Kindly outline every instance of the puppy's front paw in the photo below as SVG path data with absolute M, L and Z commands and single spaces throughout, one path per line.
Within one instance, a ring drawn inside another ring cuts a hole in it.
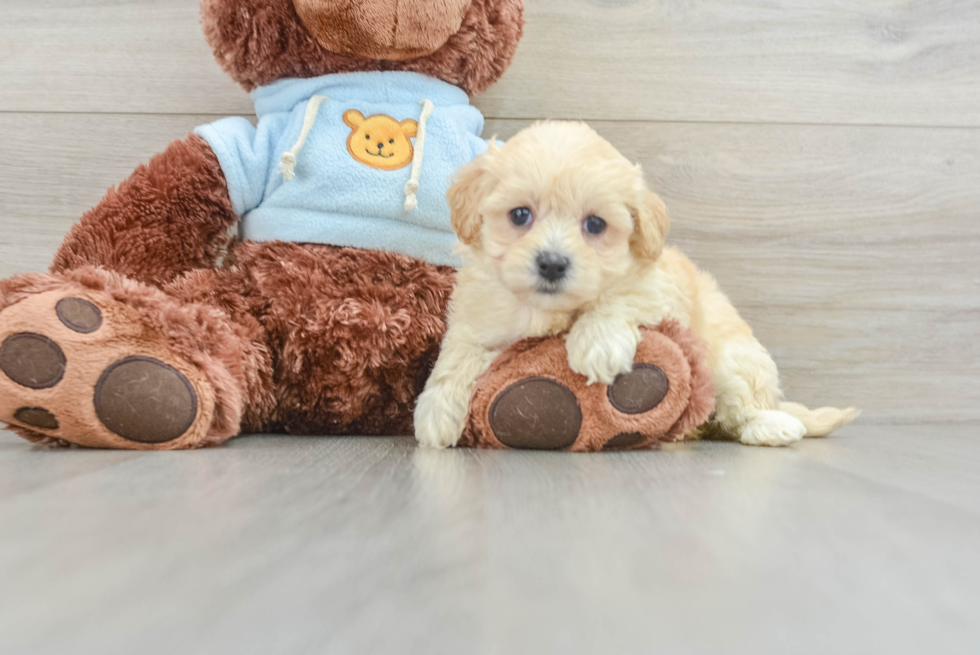
M 801 421 L 785 412 L 774 410 L 763 410 L 739 430 L 739 436 L 741 443 L 748 445 L 771 446 L 785 446 L 800 440 L 806 435 L 806 428 Z
M 414 415 L 415 436 L 421 447 L 441 449 L 456 446 L 463 432 L 467 408 L 459 408 L 437 388 L 431 388 L 422 393 L 418 400 Z
M 632 368 L 640 334 L 626 326 L 609 325 L 602 322 L 581 319 L 573 326 L 566 339 L 569 366 L 572 370 L 588 378 L 588 384 L 600 383 L 611 384 L 619 374 L 629 372 Z

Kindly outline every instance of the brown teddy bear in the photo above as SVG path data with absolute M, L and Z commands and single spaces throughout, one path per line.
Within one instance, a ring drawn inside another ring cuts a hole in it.
M 445 194 L 453 170 L 484 150 L 482 117 L 467 99 L 497 81 L 511 62 L 522 32 L 522 0 L 202 0 L 203 29 L 219 63 L 255 99 L 258 125 L 237 117 L 217 121 L 174 143 L 106 195 L 68 234 L 48 273 L 22 275 L 0 282 L 0 419 L 31 442 L 112 448 L 171 449 L 213 446 L 241 432 L 308 434 L 408 435 L 412 432 L 411 410 L 438 352 L 456 262 Z M 670 419 L 619 421 L 644 438 L 620 437 L 623 446 L 648 445 L 704 419 L 711 408 L 692 400 L 705 385 L 693 382 L 687 347 L 658 343 L 671 351 L 654 382 L 688 394 L 657 397 L 671 406 Z M 601 449 L 612 435 L 569 438 L 539 441 L 507 437 L 474 419 L 470 445 Z M 521 357 L 520 372 L 562 379 L 568 372 L 560 357 L 528 348 Z M 501 418 L 479 404 L 498 395 L 515 359 L 504 359 L 477 393 L 475 414 L 499 425 Z M 670 329 L 656 333 L 666 341 L 688 344 L 687 337 Z

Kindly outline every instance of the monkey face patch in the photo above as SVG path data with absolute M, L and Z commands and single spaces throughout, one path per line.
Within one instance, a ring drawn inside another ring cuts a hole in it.
M 348 151 L 355 160 L 370 167 L 381 170 L 396 170 L 404 167 L 411 163 L 414 153 L 414 149 L 411 139 L 417 135 L 417 121 L 409 119 L 400 122 L 389 116 L 382 114 L 375 115 L 365 118 L 361 112 L 352 109 L 344 113 L 343 120 L 352 130 L 347 142 Z

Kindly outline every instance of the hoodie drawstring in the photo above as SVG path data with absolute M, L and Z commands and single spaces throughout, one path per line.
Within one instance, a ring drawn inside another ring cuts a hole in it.
M 322 103 L 331 99 L 327 96 L 321 95 L 313 95 L 307 103 L 302 129 L 296 142 L 290 150 L 282 154 L 279 169 L 285 180 L 292 180 L 295 176 L 295 168 L 297 161 L 297 156 L 302 149 L 309 134 L 312 129 L 317 117 L 319 109 Z
M 421 171 L 424 154 L 424 150 L 427 122 L 433 111 L 435 105 L 429 100 L 424 98 L 420 103 L 422 110 L 419 118 L 412 162 L 411 176 L 404 189 L 405 196 L 404 211 L 411 212 L 418 208 L 417 192 L 419 191 Z

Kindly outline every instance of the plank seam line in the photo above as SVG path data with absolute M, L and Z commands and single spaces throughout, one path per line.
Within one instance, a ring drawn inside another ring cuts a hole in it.
M 619 123 L 661 125 L 720 125 L 753 126 L 822 127 L 943 130 L 980 130 L 980 125 L 954 125 L 899 123 L 841 122 L 720 120 L 652 119 L 628 119 L 581 117 L 559 117 L 554 120 L 566 120 L 583 121 L 591 123 Z M 146 112 L 56 111 L 47 111 L 0 110 L 0 115 L 29 115 L 124 116 L 170 117 L 189 116 L 214 117 L 242 116 L 248 118 L 254 118 L 254 114 L 205 112 Z M 484 120 L 524 122 L 532 122 L 545 119 L 541 117 L 510 117 L 486 115 Z

